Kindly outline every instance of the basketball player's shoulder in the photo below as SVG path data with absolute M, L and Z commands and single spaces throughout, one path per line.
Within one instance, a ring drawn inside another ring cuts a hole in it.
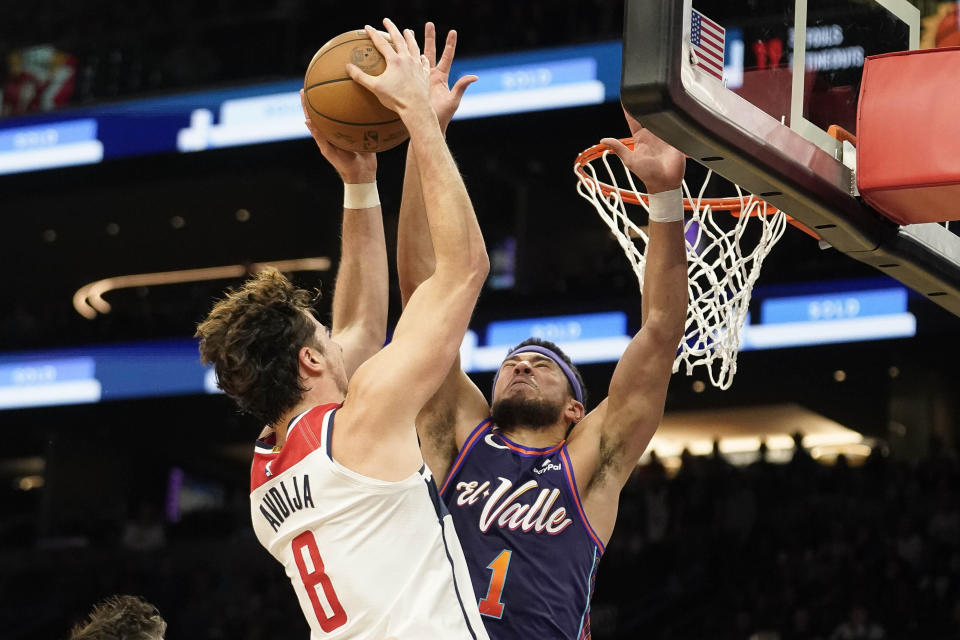
M 583 449 L 594 450 L 601 446 L 601 442 L 604 426 L 604 421 L 608 418 L 606 410 L 606 400 L 604 403 L 589 413 L 571 429 L 565 440 L 565 447 L 571 454 L 578 456 Z
M 269 430 L 256 443 L 251 471 L 251 493 L 272 479 L 296 466 L 309 455 L 322 448 L 325 441 L 324 434 L 324 425 L 329 426 L 334 410 L 338 408 L 340 404 L 326 404 L 317 406 L 295 417 L 288 426 L 285 441 L 282 446 L 275 446 L 275 435 Z
M 299 439 L 308 441 L 311 446 L 318 447 L 323 439 L 323 427 L 331 428 L 335 412 L 342 405 L 338 403 L 326 403 L 311 408 L 293 420 L 288 428 L 287 440 Z

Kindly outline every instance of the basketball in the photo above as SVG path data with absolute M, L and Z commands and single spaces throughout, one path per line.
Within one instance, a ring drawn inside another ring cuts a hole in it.
M 408 138 L 408 132 L 396 112 L 384 107 L 375 95 L 352 80 L 345 71 L 345 64 L 352 63 L 368 74 L 379 75 L 385 70 L 386 62 L 364 30 L 354 30 L 336 36 L 321 47 L 310 62 L 305 77 L 304 88 L 310 119 L 323 136 L 334 145 L 346 150 L 360 152 L 380 152 L 398 145 Z

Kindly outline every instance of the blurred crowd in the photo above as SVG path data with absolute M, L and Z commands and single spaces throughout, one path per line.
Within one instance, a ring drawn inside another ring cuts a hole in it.
M 960 484 L 958 461 L 935 443 L 928 457 L 915 466 L 885 458 L 876 450 L 862 466 L 852 467 L 842 455 L 833 466 L 823 466 L 798 447 L 788 465 L 771 464 L 763 457 L 747 467 L 731 467 L 719 454 L 706 458 L 686 457 L 678 474 L 670 480 L 658 463 L 639 468 L 623 496 L 618 527 L 605 556 L 595 605 L 594 630 L 597 638 L 698 638 L 770 640 L 837 640 L 849 638 L 960 638 L 960 501 L 955 490 Z
M 133 95 L 205 87 L 218 84 L 295 77 L 303 73 L 314 52 L 329 39 L 342 32 L 389 15 L 399 24 L 420 30 L 425 15 L 442 29 L 457 28 L 463 33 L 460 52 L 467 55 L 563 45 L 621 37 L 622 0 L 589 0 L 561 5 L 545 2 L 482 3 L 453 0 L 442 4 L 418 0 L 406 3 L 368 2 L 357 8 L 298 0 L 216 0 L 212 2 L 189 0 L 161 3 L 146 0 L 118 3 L 107 0 L 80 3 L 52 0 L 48 2 L 12 4 L 4 10 L 5 37 L 0 37 L 0 54 L 6 62 L 3 115 L 10 115 L 106 100 Z
M 3 115 L 13 115 L 130 96 L 270 78 L 289 78 L 302 74 L 312 55 L 328 38 L 388 14 L 400 24 L 417 28 L 426 16 L 442 27 L 462 30 L 461 51 L 465 56 L 620 38 L 622 31 L 623 0 L 583 0 L 574 3 L 528 2 L 481 3 L 453 0 L 443 3 L 416 0 L 406 3 L 366 2 L 361 9 L 299 0 L 216 0 L 210 3 L 193 0 L 159 3 L 147 0 L 119 3 L 107 0 L 79 3 L 51 0 L 38 3 L 14 3 L 4 9 L 4 29 L 0 37 L 0 55 L 6 64 L 0 66 L 0 83 L 4 85 Z M 914 0 L 924 18 L 922 47 L 949 46 L 960 41 L 956 2 Z
M 831 467 L 818 463 L 799 447 L 788 464 L 772 464 L 762 457 L 748 466 L 732 466 L 721 456 L 685 457 L 677 474 L 669 474 L 657 459 L 637 470 L 622 497 L 619 524 L 602 562 L 592 612 L 593 636 L 599 640 L 650 638 L 700 638 L 750 640 L 822 640 L 960 637 L 960 467 L 955 456 L 936 445 L 919 464 L 902 463 L 876 453 L 856 467 L 841 457 Z M 258 546 L 250 528 L 241 490 L 218 512 L 198 512 L 174 525 L 141 508 L 110 536 L 83 547 L 50 546 L 4 552 L 0 624 L 9 640 L 64 638 L 95 602 L 113 593 L 139 594 L 157 606 L 169 624 L 168 637 L 196 639 L 306 637 L 309 633 L 282 568 Z

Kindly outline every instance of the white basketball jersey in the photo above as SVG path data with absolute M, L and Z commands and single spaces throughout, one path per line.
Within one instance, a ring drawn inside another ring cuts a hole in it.
M 346 638 L 361 640 L 487 640 L 459 541 L 427 467 L 404 480 L 392 483 L 363 476 L 338 464 L 332 457 L 330 444 L 337 405 L 321 405 L 302 414 L 290 423 L 283 448 L 275 452 L 269 440 L 257 441 L 251 473 L 251 513 L 255 532 L 262 545 L 284 566 L 312 632 L 311 639 Z

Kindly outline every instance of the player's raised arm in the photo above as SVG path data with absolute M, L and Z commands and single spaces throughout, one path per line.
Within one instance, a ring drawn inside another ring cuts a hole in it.
M 486 399 L 462 370 L 458 355 L 440 388 L 419 414 L 416 421 L 424 459 L 441 483 L 459 445 L 455 427 L 460 426 L 461 438 L 490 412 Z M 424 202 L 417 156 L 412 145 L 408 148 L 399 218 L 397 249 L 397 265 L 402 301 L 404 305 L 419 285 L 435 271 L 435 257 Z M 447 34 L 441 56 L 437 60 L 436 28 L 429 21 L 424 27 L 424 53 L 430 65 L 430 102 L 439 119 L 441 129 L 445 131 L 457 109 L 468 86 L 478 79 L 472 75 L 463 76 L 450 88 L 449 77 L 457 42 L 457 32 L 452 30 Z
M 611 380 L 607 399 L 578 425 L 571 440 L 571 450 L 577 448 L 580 465 L 578 481 L 586 489 L 584 499 L 595 528 L 609 536 L 616 516 L 616 498 L 653 435 L 662 417 L 667 389 L 677 349 L 683 335 L 687 306 L 687 265 L 683 227 L 683 210 L 680 189 L 685 167 L 684 155 L 665 143 L 628 116 L 635 145 L 632 151 L 615 139 L 602 140 L 619 155 L 627 167 L 643 182 L 651 196 L 651 207 L 646 269 L 642 294 L 642 327 L 632 340 L 617 365 Z
M 417 287 L 433 273 L 435 264 L 434 254 L 424 204 L 419 170 L 413 145 L 408 148 L 401 203 L 397 253 L 398 272 L 402 301 L 404 305 Z M 478 78 L 472 75 L 461 77 L 451 89 L 449 85 L 449 76 L 456 49 L 457 33 L 454 29 L 448 33 L 441 57 L 437 61 L 436 31 L 433 23 L 427 22 L 424 29 L 424 54 L 430 66 L 429 85 L 431 105 L 436 113 L 441 129 L 444 133 L 457 109 L 467 87 Z
M 420 409 L 438 388 L 454 361 L 489 267 L 486 251 L 469 196 L 445 142 L 438 118 L 429 101 L 429 61 L 421 55 L 412 31 L 401 33 L 388 19 L 385 23 L 392 39 L 392 45 L 371 27 L 366 31 L 387 61 L 387 69 L 379 76 L 368 76 L 355 67 L 347 67 L 351 77 L 374 93 L 384 105 L 398 113 L 409 131 L 423 193 L 423 200 L 435 261 L 433 273 L 411 294 L 395 330 L 392 343 L 358 369 L 349 389 L 347 401 L 341 411 L 355 428 L 376 432 L 379 436 L 409 428 Z
M 318 132 L 309 117 L 302 89 L 300 93 L 305 118 L 305 122 L 322 154 L 334 168 L 344 183 L 344 201 L 341 240 L 341 253 L 333 302 L 331 336 L 343 349 L 344 366 L 347 377 L 351 377 L 357 367 L 382 347 L 386 337 L 388 302 L 388 270 L 381 209 L 376 185 L 377 161 L 375 153 L 361 153 L 343 150 L 331 144 Z

